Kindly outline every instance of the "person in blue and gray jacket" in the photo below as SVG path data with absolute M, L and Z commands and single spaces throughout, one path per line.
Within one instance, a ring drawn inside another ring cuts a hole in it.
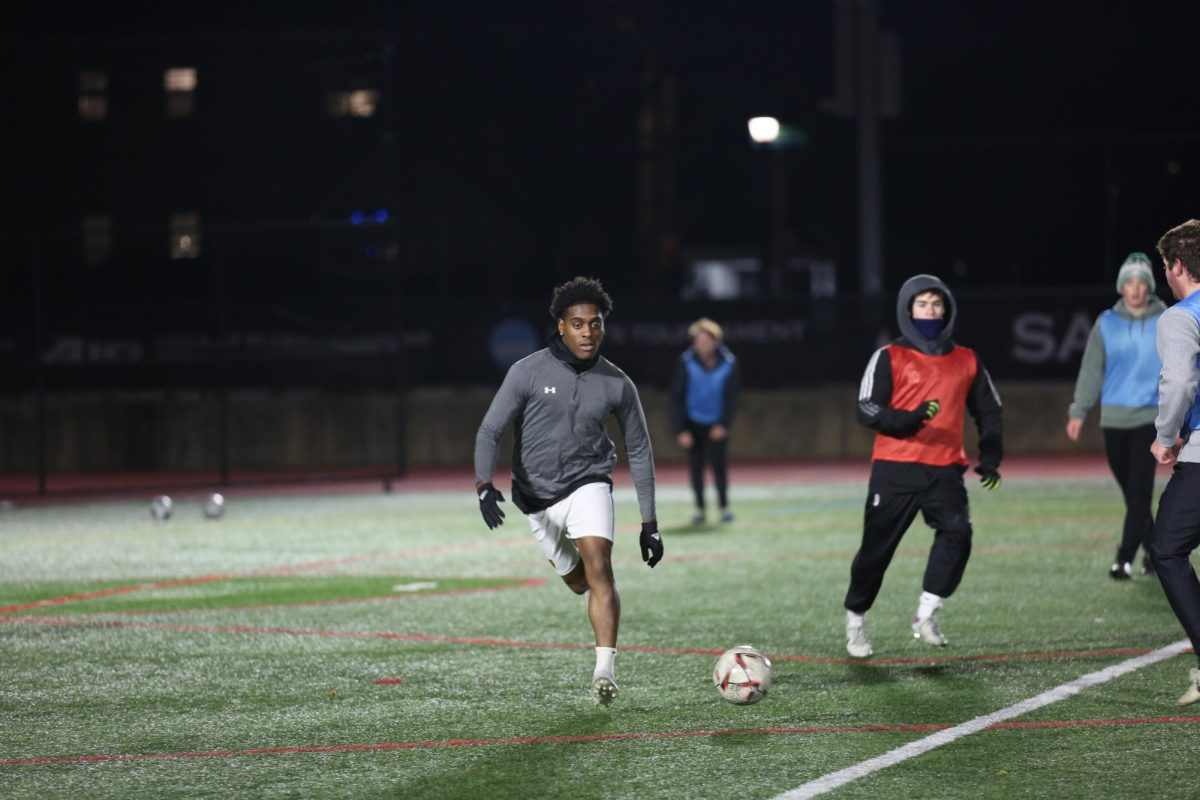
M 692 521 L 693 525 L 703 525 L 706 520 L 706 507 L 704 497 L 704 469 L 706 459 L 711 463 L 722 523 L 732 522 L 733 516 L 728 506 L 727 452 L 729 431 L 736 410 L 740 385 L 740 372 L 737 360 L 723 343 L 723 331 L 719 324 L 708 318 L 701 318 L 690 325 L 688 332 L 693 344 L 682 355 L 676 365 L 671 384 L 672 418 L 678 444 L 689 451 L 690 474 L 696 507 Z
M 1154 421 L 1159 403 L 1158 379 L 1161 363 L 1155 347 L 1156 325 L 1167 306 L 1154 294 L 1156 286 L 1149 256 L 1135 251 L 1122 262 L 1115 286 L 1121 297 L 1113 307 L 1103 312 L 1093 326 L 1084 353 L 1066 429 L 1069 438 L 1077 442 L 1087 412 L 1100 402 L 1100 421 L 1108 463 L 1122 491 L 1126 508 L 1122 538 L 1109 574 L 1115 581 L 1132 578 L 1132 563 L 1140 545 L 1143 549 L 1142 574 L 1150 574 L 1154 567 L 1148 555 L 1153 522 L 1151 507 L 1156 465 L 1147 448 L 1155 437 Z

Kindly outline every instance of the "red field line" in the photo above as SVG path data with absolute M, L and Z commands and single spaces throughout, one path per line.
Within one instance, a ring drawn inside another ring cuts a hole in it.
M 404 593 L 398 592 L 386 595 L 299 601 L 284 603 L 260 604 L 214 608 L 197 607 L 167 608 L 147 610 L 127 610 L 103 612 L 94 612 L 100 614 L 118 614 L 122 616 L 143 616 L 159 614 L 182 614 L 218 611 L 246 611 L 268 609 L 318 606 L 341 605 L 356 603 L 380 603 L 404 600 L 505 591 L 542 586 L 549 581 L 545 578 L 522 578 L 519 582 L 503 585 L 459 588 L 436 591 L 425 591 Z M 73 612 L 80 614 L 90 613 L 86 611 Z
M 1087 535 L 1084 541 L 1052 543 L 1004 544 L 972 548 L 972 555 L 997 555 L 1054 552 L 1068 550 L 1089 550 L 1107 546 L 1112 538 L 1112 532 L 1098 531 Z M 809 551 L 797 548 L 770 551 L 772 556 L 778 558 L 784 557 L 813 560 L 834 559 L 850 561 L 858 550 L 849 548 L 839 550 Z M 761 558 L 762 552 L 718 552 L 673 556 L 670 561 L 692 563 Z M 928 556 L 928 548 L 912 547 L 901 547 L 896 550 L 895 557 L 915 557 L 924 558 Z M 614 559 L 614 563 L 638 563 L 634 557 Z
M 988 729 L 1028 729 L 1103 726 L 1157 724 L 1200 722 L 1200 717 L 1157 717 L 1153 718 L 1118 719 L 1054 721 L 1012 721 L 991 725 Z
M 465 637 L 412 633 L 302 629 L 232 625 L 206 625 L 175 623 L 135 622 L 120 620 L 99 620 L 40 617 L 13 617 L 0 615 L 0 623 L 90 628 L 101 628 L 254 635 L 282 635 L 395 640 L 473 646 L 549 649 L 591 649 L 591 644 L 571 643 L 535 642 L 484 637 Z M 849 664 L 873 666 L 983 662 L 1015 660 L 1048 660 L 1062 658 L 1098 658 L 1140 655 L 1151 650 L 1130 648 L 1092 651 L 1073 651 L 968 655 L 960 656 L 883 658 L 866 660 L 793 654 L 769 654 L 773 660 L 815 663 Z M 693 648 L 670 648 L 630 645 L 621 647 L 622 651 L 678 655 L 718 656 L 723 649 Z
M 473 646 L 500 646 L 557 649 L 585 649 L 593 646 L 581 644 L 524 642 L 483 637 L 456 637 L 425 634 L 407 634 L 391 632 L 347 631 L 230 625 L 207 625 L 172 623 L 132 622 L 120 620 L 97 620 L 0 616 L 0 623 L 41 625 L 69 627 L 150 630 L 230 634 L 308 636 L 340 638 L 355 638 L 459 644 Z
M 359 555 L 320 560 L 298 564 L 255 570 L 244 574 L 248 576 L 289 575 L 302 571 L 310 571 L 335 566 L 372 561 L 385 561 L 415 559 L 429 556 L 477 550 L 497 549 L 527 545 L 531 540 L 527 537 L 509 539 L 438 546 L 417 550 L 394 553 Z
M 778 727 L 743 729 L 662 732 L 639 732 L 561 736 L 519 737 L 500 739 L 463 739 L 432 741 L 285 747 L 165 753 L 45 757 L 0 759 L 0 765 L 9 766 L 189 758 L 217 758 L 310 753 L 353 752 L 464 747 L 479 747 L 665 739 L 745 735 L 816 734 L 915 732 L 919 733 L 943 730 L 952 726 L 948 723 L 908 725 L 875 725 L 852 727 Z M 988 727 L 992 729 L 1053 727 L 1057 728 L 1092 726 L 1125 726 L 1155 724 L 1188 724 L 1200 722 L 1200 717 L 1161 717 L 1153 718 L 1115 720 L 1088 720 L 1000 723 Z
M 68 595 L 0 608 L 0 614 L 10 613 L 57 605 L 63 605 L 120 594 L 217 582 L 243 577 L 283 576 L 332 567 L 365 562 L 407 560 L 450 553 L 524 546 L 529 542 L 525 537 L 503 540 L 431 547 L 418 550 L 379 554 L 354 555 L 253 570 L 243 573 L 227 573 L 142 583 Z M 1109 539 L 1108 533 L 1096 533 L 1088 537 L 1089 541 L 1040 546 L 1036 545 L 996 546 L 978 548 L 975 552 L 992 554 L 1022 552 L 1038 550 L 1087 549 L 1094 546 L 1091 542 Z M 687 562 L 728 560 L 743 557 L 741 553 L 712 553 L 678 557 L 674 560 Z M 811 559 L 850 558 L 854 550 L 811 552 L 796 551 L 795 556 Z M 320 601 L 278 605 L 311 605 L 393 599 L 386 597 Z M 901 557 L 926 555 L 926 550 L 900 548 L 895 555 Z M 144 613 L 180 613 L 188 611 L 209 609 L 163 609 L 149 612 L 122 612 L 131 614 Z M 421 597 L 433 594 L 470 593 L 484 590 L 456 590 L 452 592 L 422 593 Z M 224 610 L 244 610 L 276 606 L 277 605 L 232 607 Z M 546 582 L 542 579 L 532 579 L 523 586 L 536 586 Z
M 63 596 L 0 608 L 0 614 L 83 601 L 103 597 L 134 592 L 215 582 L 229 579 L 237 576 L 230 574 L 211 575 L 116 587 Z
M 481 549 L 503 548 L 526 544 L 529 539 L 521 538 L 478 543 L 431 547 L 419 550 L 394 553 L 351 556 L 249 571 L 245 573 L 226 573 L 177 579 L 158 582 L 147 582 L 63 596 L 0 608 L 0 614 L 83 601 L 120 594 L 216 582 L 242 577 L 252 577 L 276 575 L 289 575 L 297 572 L 366 561 L 415 559 L 427 556 Z

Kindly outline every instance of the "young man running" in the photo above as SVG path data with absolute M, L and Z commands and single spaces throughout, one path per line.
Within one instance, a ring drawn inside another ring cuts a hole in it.
M 503 523 L 504 514 L 498 504 L 505 499 L 492 483 L 501 436 L 510 423 L 515 425 L 512 464 L 512 500 L 529 519 L 535 538 L 554 569 L 573 592 L 588 595 L 588 614 L 595 637 L 596 657 L 591 690 L 596 704 L 609 705 L 618 693 L 614 666 L 621 605 L 610 563 L 615 530 L 611 474 L 617 460 L 616 449 L 607 432 L 608 416 L 615 415 L 622 431 L 643 522 L 640 540 L 643 561 L 653 568 L 664 555 L 656 520 L 653 454 L 640 399 L 632 380 L 599 353 L 613 302 L 598 280 L 578 277 L 554 289 L 549 310 L 558 326 L 549 346 L 517 362 L 509 370 L 478 430 L 474 455 L 476 488 L 482 516 L 490 529 Z
M 1169 287 L 1178 302 L 1162 315 L 1157 326 L 1157 346 L 1162 365 L 1159 383 L 1159 403 L 1155 426 L 1157 435 L 1150 452 L 1158 463 L 1175 467 L 1161 498 L 1151 540 L 1150 555 L 1169 603 L 1191 641 L 1194 652 L 1200 656 L 1200 585 L 1189 557 L 1200 544 L 1200 438 L 1194 435 L 1200 427 L 1200 399 L 1196 396 L 1200 376 L 1200 220 L 1192 219 L 1166 232 L 1157 243 Z M 1180 706 L 1200 702 L 1200 668 L 1190 669 L 1188 690 L 1176 701 Z
M 1002 417 L 1001 402 L 988 373 L 975 352 L 952 341 L 957 309 L 949 289 L 933 275 L 916 275 L 904 283 L 898 296 L 897 315 L 901 337 L 872 355 L 862 380 L 857 411 L 861 423 L 876 431 L 861 547 L 852 562 L 850 586 L 845 599 L 847 652 L 858 659 L 873 655 L 864 620 L 881 588 L 884 575 L 905 532 L 920 511 L 935 534 L 924 575 L 923 588 L 911 626 L 914 637 L 931 646 L 947 645 L 935 615 L 960 582 L 971 551 L 972 531 L 963 474 L 969 462 L 963 446 L 964 412 L 969 411 L 979 427 L 980 464 L 975 470 L 989 491 L 1000 485 Z

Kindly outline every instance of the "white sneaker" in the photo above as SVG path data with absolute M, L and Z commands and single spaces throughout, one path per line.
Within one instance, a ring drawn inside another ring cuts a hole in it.
M 873 654 L 873 649 L 865 628 L 865 623 L 857 624 L 846 623 L 846 647 L 848 654 L 856 658 L 867 658 Z
M 1200 669 L 1196 668 L 1189 669 L 1189 677 L 1190 685 L 1183 695 L 1179 697 L 1176 703 L 1181 706 L 1189 705 L 1200 701 Z
M 1110 567 L 1109 576 L 1114 580 L 1127 580 L 1132 578 L 1133 574 L 1132 564 L 1129 562 L 1116 562 Z
M 918 639 L 927 645 L 939 647 L 948 645 L 948 641 L 941 632 L 935 612 L 928 617 L 922 618 L 914 616 L 911 620 L 911 626 L 914 638 Z
M 595 704 L 603 706 L 607 706 L 611 704 L 615 698 L 618 692 L 618 686 L 613 675 L 598 674 L 593 677 L 591 693 Z

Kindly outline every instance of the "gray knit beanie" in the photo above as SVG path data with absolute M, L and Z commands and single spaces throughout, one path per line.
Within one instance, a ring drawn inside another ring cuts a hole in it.
M 1131 278 L 1137 278 L 1143 281 L 1148 287 L 1151 293 L 1155 292 L 1156 285 L 1152 269 L 1152 263 L 1147 255 L 1142 252 L 1135 251 L 1129 254 L 1121 265 L 1116 282 L 1117 294 L 1121 293 L 1123 285 Z

